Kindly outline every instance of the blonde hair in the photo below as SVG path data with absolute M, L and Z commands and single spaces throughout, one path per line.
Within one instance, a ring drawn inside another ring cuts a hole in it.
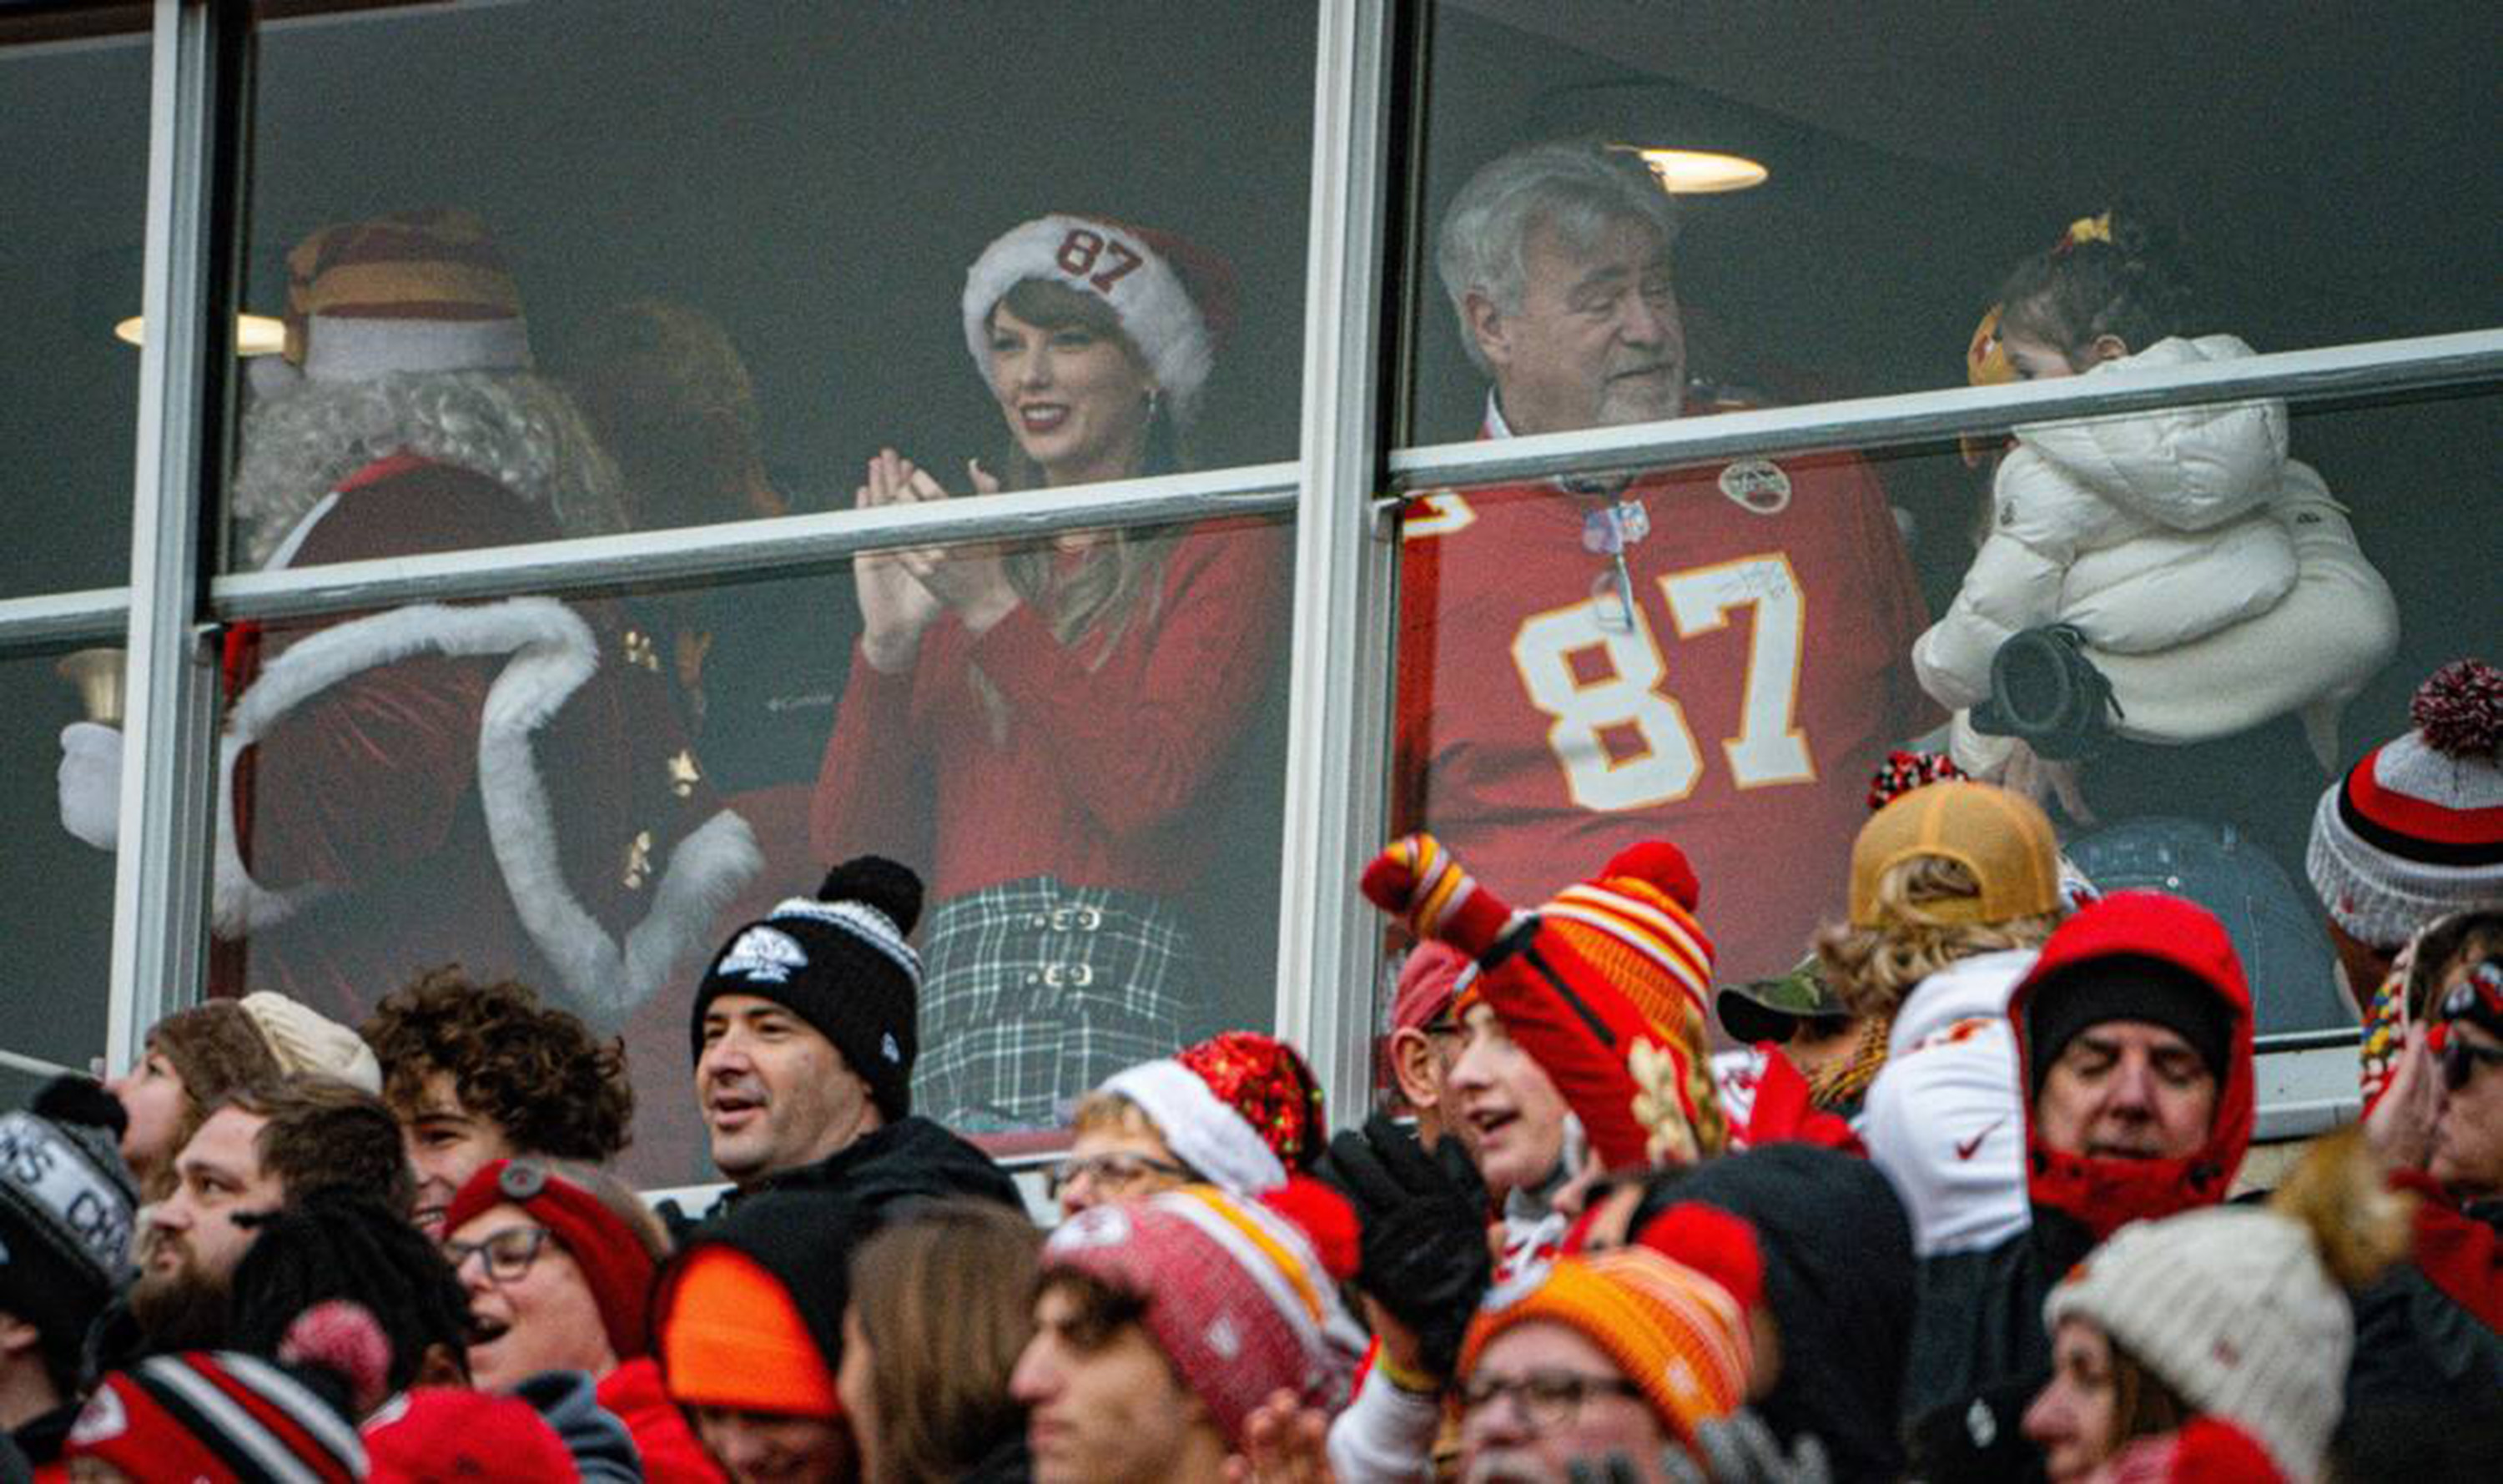
M 1170 537 L 1114 532 L 1090 548 L 1068 569 L 1059 565 L 1057 550 L 1049 544 L 1013 547 L 1002 558 L 1008 581 L 1022 602 L 1044 617 L 1055 639 L 1067 647 L 1091 638 L 1094 650 L 1083 660 L 1089 671 L 1102 666 L 1134 619 L 1153 623 L 1160 602 L 1163 568 L 1173 543 Z M 1107 300 L 1048 280 L 1027 279 L 1012 285 L 1000 300 L 1021 320 L 1046 330 L 1077 325 L 1114 344 L 1144 371 L 1146 359 Z M 1150 420 L 1143 467 L 1131 473 L 1158 474 L 1189 466 L 1171 410 L 1160 408 Z M 994 743 L 1006 741 L 1010 707 L 995 684 L 974 664 L 969 677 L 988 719 Z M 1002 465 L 1004 490 L 1042 487 L 1043 471 L 1012 438 Z
M 1981 895 L 1978 883 L 1964 864 L 1940 856 L 1916 856 L 1896 862 L 1878 878 L 1873 902 L 1878 926 L 1829 925 L 1818 932 L 1814 947 L 1828 984 L 1855 1017 L 1891 1017 L 1915 984 L 1957 961 L 1984 953 L 2040 947 L 2063 917 L 2060 910 L 1987 923 L 1950 922 L 1928 904 Z

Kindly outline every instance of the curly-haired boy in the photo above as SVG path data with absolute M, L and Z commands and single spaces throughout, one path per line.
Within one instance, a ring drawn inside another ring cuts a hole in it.
M 387 996 L 360 1029 L 384 1067 L 384 1097 L 398 1118 L 420 1181 L 415 1220 L 430 1235 L 438 1235 L 444 1209 L 469 1173 L 495 1159 L 531 1155 L 605 1164 L 630 1143 L 633 1100 L 620 1041 L 598 1041 L 579 1018 L 542 1003 L 533 990 L 514 982 L 476 984 L 455 965 L 433 969 Z

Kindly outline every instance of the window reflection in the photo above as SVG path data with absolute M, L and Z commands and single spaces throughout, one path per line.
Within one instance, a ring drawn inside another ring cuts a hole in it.
M 1716 608 L 1746 562 L 1709 564 L 1702 538 L 1744 508 L 1710 467 L 1640 476 L 1629 488 L 1650 533 L 1625 548 L 1637 622 L 1620 628 L 1615 562 L 1582 547 L 1583 530 L 1606 528 L 1612 492 L 1574 482 L 1437 491 L 1412 507 L 1404 548 L 1398 792 L 1407 819 L 1445 835 L 1464 863 L 1516 900 L 1537 900 L 1644 833 L 1676 839 L 1695 860 L 1723 984 L 1777 975 L 1805 948 L 1802 925 L 1839 918 L 1841 875 L 1869 771 L 1829 772 L 1815 688 L 1832 680 L 1855 705 L 1903 696 L 1919 629 L 1902 630 L 1870 677 L 1836 668 L 1864 651 L 1867 624 L 1816 629 L 1818 588 L 1795 560 L 1796 582 L 1746 587 L 1739 605 Z M 2493 653 L 2489 543 L 2457 541 L 2456 470 L 2489 460 L 2500 405 L 2491 394 L 2328 411 L 2251 403 L 2104 421 L 2106 444 L 2202 420 L 2255 422 L 2304 457 L 2271 464 L 2285 482 L 2257 508 L 2292 558 L 2275 600 L 2201 635 L 2153 647 L 1999 636 L 1986 645 L 1979 705 L 1930 730 L 1942 713 L 1914 693 L 1911 724 L 1873 742 L 1953 749 L 1976 772 L 2035 794 L 2052 814 L 2067 857 L 2103 891 L 2143 886 L 2192 896 L 2223 918 L 2250 973 L 2261 1035 L 2353 1025 L 2323 910 L 2316 816 L 2325 793 L 2361 756 L 2408 731 L 2417 686 L 2454 658 Z M 1972 467 L 1946 450 L 1888 455 L 1873 466 L 1886 490 L 1929 491 L 1936 511 L 1960 489 L 1966 519 L 1924 521 L 1917 568 L 1930 591 L 1947 595 L 1994 580 L 2000 453 Z M 1738 769 L 1775 757 L 1746 721 L 1762 689 L 1715 700 L 1707 679 L 1796 656 L 1795 734 L 1819 767 L 1815 782 L 1741 780 Z M 2180 580 L 2161 566 L 2117 568 L 2147 590 L 2114 613 L 2155 624 L 2228 588 L 2217 574 Z M 1465 543 L 1492 531 L 1513 585 L 1553 570 L 1553 594 L 1498 586 Z M 1795 600 L 1810 624 L 1797 650 L 1763 647 L 1768 624 Z M 1761 461 L 1789 480 L 1794 501 L 1834 467 L 1777 455 Z M 1779 517 L 1748 515 L 1741 528 L 1778 533 Z M 2012 460 L 2039 430 L 2026 428 L 2006 443 Z M 2340 500 L 2323 489 L 2376 491 L 2372 499 Z M 2197 544 L 2177 535 L 2164 548 L 2177 558 Z M 2094 593 L 2072 573 L 2061 593 Z
M 1635 840 L 1667 830 L 1704 866 L 1706 897 L 1733 907 L 1707 915 L 1726 974 L 1767 976 L 1791 965 L 1841 882 L 1841 850 L 1859 824 L 1869 773 L 1887 750 L 1934 722 L 1906 658 L 1927 614 L 1887 493 L 1865 459 L 1847 455 L 1755 457 L 1623 480 L 1578 478 L 1426 495 L 1404 522 L 1397 795 L 1402 827 L 1432 827 L 1499 895 L 1533 902 Z M 1466 342 L 1488 377 L 1483 436 L 1558 431 L 1723 410 L 1727 395 L 1690 389 L 1670 248 L 1676 215 L 1638 163 L 1587 143 L 1528 145 L 1492 161 L 1463 187 L 1438 227 L 1437 265 Z
M 74 27 L 75 17 L 0 18 L 0 149 L 11 163 L 0 175 L 0 219 L 11 224 L 0 245 L 0 320 L 10 327 L 13 370 L 0 402 L 0 505 L 13 512 L 11 539 L 0 553 L 0 598 L 123 585 L 128 571 L 139 354 L 114 336 L 116 323 L 141 313 L 146 197 L 149 52 L 145 35 L 21 47 L 17 32 Z
M 0 746 L 16 763 L 17 787 L 0 792 L 0 825 L 13 844 L 0 855 L 0 938 L 10 945 L 9 994 L 0 995 L 0 1051 L 82 1071 L 103 1049 L 113 925 L 114 860 L 63 827 L 65 804 L 86 831 L 112 828 L 120 778 L 120 749 L 118 687 L 101 683 L 82 688 L 74 677 L 90 670 L 118 669 L 120 650 L 99 648 L 72 654 L 39 653 L 0 657 L 0 686 L 11 700 L 0 720 Z M 1 1094 L 23 1098 L 44 1077 L 35 1066 L 0 1067 Z M 78 732 L 64 752 L 64 731 Z
M 1309 6 L 1078 5 L 1025 13 L 979 5 L 538 4 L 360 12 L 303 19 L 261 14 L 256 80 L 245 306 L 273 315 L 301 294 L 287 254 L 318 230 L 394 211 L 458 211 L 493 234 L 527 329 L 528 365 L 471 365 L 485 375 L 535 374 L 563 387 L 616 470 L 613 512 L 581 500 L 555 524 L 569 533 L 606 518 L 635 530 L 846 506 L 864 461 L 890 442 L 950 449 L 946 487 L 970 491 L 961 455 L 995 445 L 999 415 L 982 380 L 963 376 L 965 337 L 949 315 L 983 246 L 1016 220 L 1116 207 L 1213 246 L 1231 263 L 1252 332 L 1232 342 L 1186 452 L 1202 468 L 1291 456 L 1295 439 L 1313 29 Z M 251 470 L 237 471 L 229 567 L 258 566 L 269 549 Z M 386 298 L 332 301 L 343 320 L 423 311 Z M 1108 245 L 1088 275 L 1129 286 L 1147 281 Z M 970 36 L 984 64 L 979 87 L 962 87 Z M 990 474 L 1026 484 L 986 453 Z
M 1510 0 L 1450 0 L 1433 8 L 1423 169 L 1426 230 L 1476 169 L 1526 140 L 1576 137 L 1744 154 L 1770 172 L 1757 188 L 1682 198 L 1689 219 L 1676 253 L 1693 372 L 1789 403 L 1959 385 L 1965 337 L 2006 267 L 2121 189 L 2179 218 L 2208 271 L 2197 287 L 2214 313 L 2200 331 L 2230 331 L 2265 353 L 2460 330 L 2503 323 L 2503 285 L 2488 271 L 2503 177 L 2472 165 L 2489 129 L 2495 17 L 2479 8 L 2430 7 L 2375 18 L 2372 65 L 2357 65 L 2350 26 L 2285 27 L 2246 7 L 2175 7 L 2160 25 L 2131 12 L 2003 14 L 1976 27 L 1953 10 L 1907 2 L 1764 26 L 1697 6 L 1550 7 Z M 1416 307 L 1413 444 L 1466 438 L 1478 423 L 1481 390 L 1422 283 Z M 2233 69 L 2182 65 L 2185 57 L 2228 57 Z M 2291 99 L 2336 100 L 2289 111 Z

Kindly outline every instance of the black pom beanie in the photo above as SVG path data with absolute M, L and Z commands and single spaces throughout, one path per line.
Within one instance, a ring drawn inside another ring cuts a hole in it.
M 917 1053 L 917 1005 L 922 974 L 919 958 L 907 940 L 921 913 L 922 884 L 910 869 L 881 857 L 862 855 L 831 869 L 815 896 L 785 899 L 769 916 L 738 929 L 710 964 L 695 995 L 690 1026 L 691 1057 L 702 1057 L 703 1021 L 710 1002 L 724 994 L 756 995 L 787 1007 L 831 1040 L 853 1071 L 864 1078 L 883 1118 L 891 1122 L 909 1114 L 909 1078 Z

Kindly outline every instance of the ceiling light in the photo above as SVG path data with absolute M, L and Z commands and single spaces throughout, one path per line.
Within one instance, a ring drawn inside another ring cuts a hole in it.
M 1694 150 L 1618 145 L 1611 148 L 1639 154 L 1663 190 L 1671 194 L 1701 194 L 1743 190 L 1766 183 L 1770 171 L 1758 160 L 1731 153 Z
M 282 353 L 285 347 L 286 331 L 283 320 L 265 316 L 242 314 L 237 317 L 234 347 L 237 355 L 246 357 Z M 114 329 L 115 336 L 130 346 L 144 345 L 144 319 L 134 316 L 118 322 Z

